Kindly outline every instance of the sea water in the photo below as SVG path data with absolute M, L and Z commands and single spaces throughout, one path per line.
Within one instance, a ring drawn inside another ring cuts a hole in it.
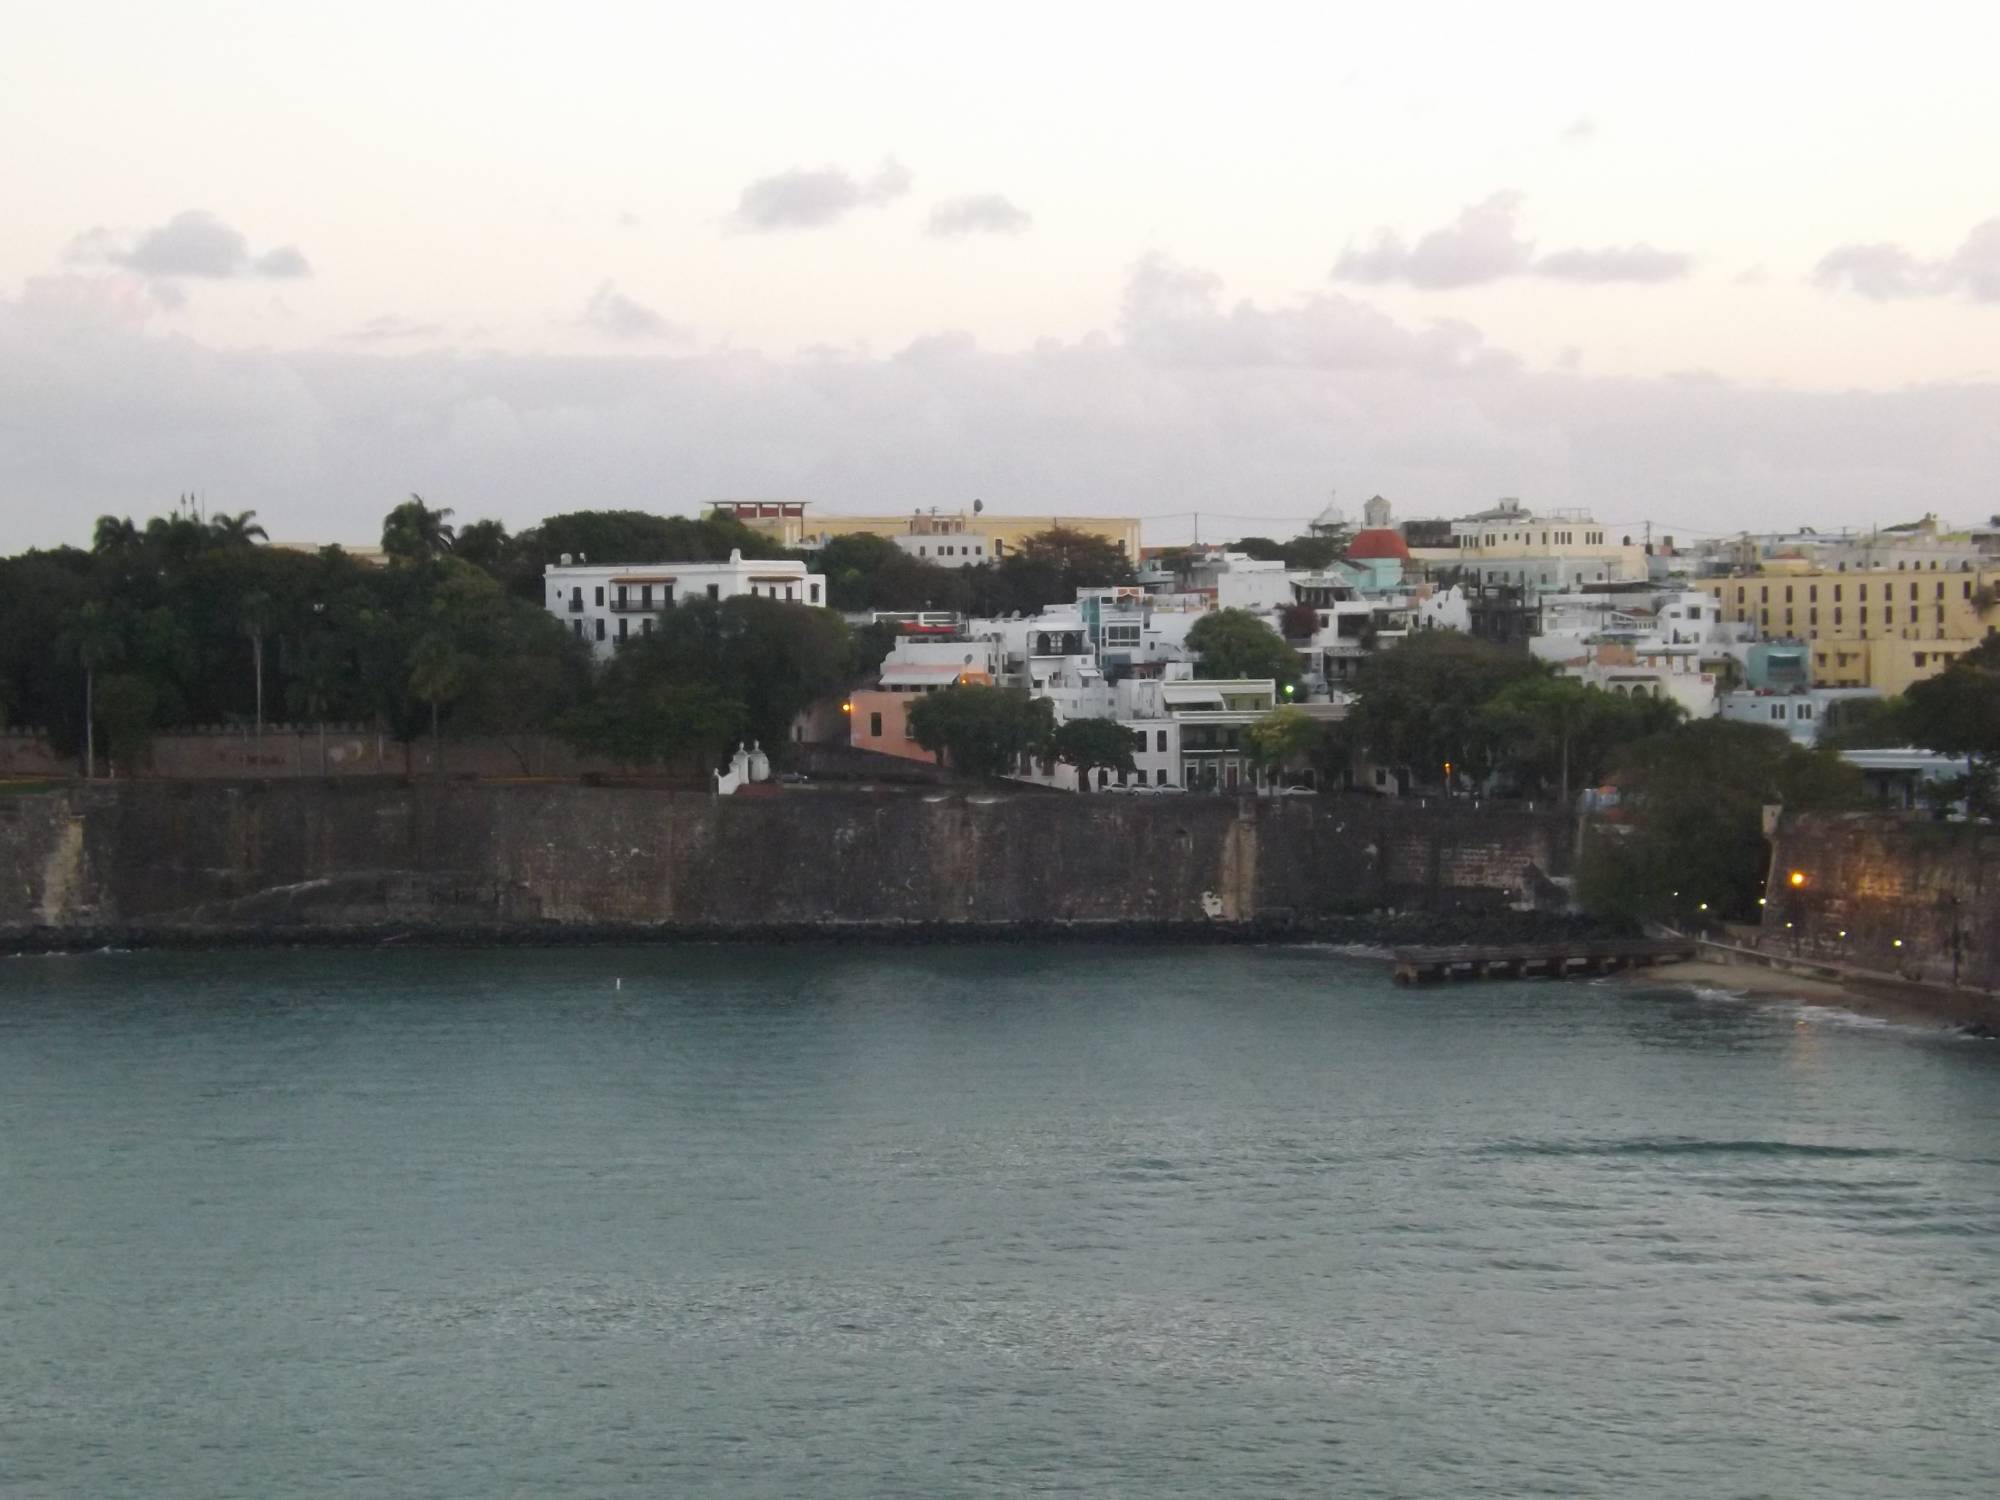
M 2000 1487 L 2000 1045 L 1713 993 L 1544 981 L 1396 991 L 1379 965 L 1317 949 L 997 945 L 139 954 L 0 960 L 0 1494 L 28 1496 L 1548 1496 L 1991 1497 Z

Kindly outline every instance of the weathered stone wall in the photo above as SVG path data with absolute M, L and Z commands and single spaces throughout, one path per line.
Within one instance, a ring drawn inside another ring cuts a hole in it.
M 380 924 L 665 924 L 705 929 L 828 924 L 1206 922 L 1332 916 L 1381 908 L 1493 908 L 1519 901 L 1558 859 L 1563 829 L 1544 815 L 1341 799 L 1140 798 L 788 789 L 777 796 L 722 798 L 625 786 L 272 783 L 96 784 L 0 798 L 0 927 L 163 927 L 241 930 Z
M 1905 821 L 1873 814 L 1813 814 L 1783 819 L 1777 832 L 1762 932 L 1764 947 L 1930 981 L 2000 989 L 2000 830 L 1979 825 Z M 1795 870 L 1805 879 L 1797 888 L 1789 880 Z

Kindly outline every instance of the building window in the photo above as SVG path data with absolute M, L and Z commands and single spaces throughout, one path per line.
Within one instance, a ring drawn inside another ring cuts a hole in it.
M 719 599 L 719 585 L 712 583 L 707 585 L 706 592 L 709 600 L 714 601 Z
M 1156 779 L 1156 785 L 1165 785 L 1167 782 L 1167 771 L 1163 768 L 1158 768 L 1155 773 Z
M 871 737 L 881 737 L 883 732 L 882 716 L 880 712 L 871 712 L 869 718 L 869 732 Z
M 1165 753 L 1167 749 L 1167 734 L 1164 729 L 1156 730 L 1156 753 Z
M 649 584 L 642 585 L 641 598 L 642 608 L 650 610 L 653 605 L 653 586 Z
M 622 642 L 627 639 L 629 634 L 629 618 L 620 616 L 618 623 L 617 639 Z
M 628 590 L 626 585 L 621 584 L 616 587 L 615 602 L 617 607 L 621 609 L 626 608 L 628 601 Z
M 595 604 L 601 608 L 605 602 L 605 589 L 602 585 L 595 588 Z
M 1809 585 L 1809 602 L 1817 602 L 1818 596 L 1817 584 Z
M 600 617 L 595 620 L 595 639 L 600 642 L 606 639 L 606 621 Z
M 649 636 L 653 633 L 654 621 L 651 616 L 642 617 L 641 626 L 643 635 Z
M 584 638 L 584 625 L 582 620 L 577 620 L 572 622 L 573 632 L 578 639 Z
M 1813 717 L 1813 709 L 1811 704 L 1799 704 L 1796 716 L 1800 721 L 1810 721 Z
M 818 605 L 820 601 L 821 586 L 817 583 L 813 583 L 809 585 L 810 601 L 813 605 Z
M 785 595 L 784 595 L 786 602 L 794 602 L 794 590 L 792 585 L 785 585 Z

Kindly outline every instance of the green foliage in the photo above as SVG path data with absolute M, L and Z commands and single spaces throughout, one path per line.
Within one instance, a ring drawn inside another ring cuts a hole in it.
M 1770 858 L 1762 823 L 1763 807 L 1775 804 L 1794 811 L 1839 810 L 1864 806 L 1867 798 L 1860 774 L 1828 750 L 1800 748 L 1779 730 L 1735 721 L 1709 719 L 1692 722 L 1632 744 L 1620 759 L 1619 778 L 1626 802 L 1623 823 L 1593 831 L 1577 876 L 1579 896 L 1591 911 L 1605 916 L 1686 919 L 1697 915 L 1705 901 L 1708 916 L 1753 920 Z
M 156 689 L 145 677 L 129 672 L 106 672 L 97 678 L 94 691 L 95 714 L 104 736 L 100 750 L 118 767 L 133 771 L 144 754 L 154 730 L 159 701 Z
M 830 539 L 814 560 L 827 577 L 831 603 L 844 610 L 948 610 L 986 616 L 1033 613 L 1053 604 L 1073 601 L 1079 589 L 1131 583 L 1131 562 L 1115 544 L 1071 529 L 1058 527 L 1029 536 L 1002 560 L 961 568 L 949 568 L 911 556 L 887 537 L 859 533 Z
M 1968 756 L 1979 762 L 2000 760 L 2000 637 L 1992 636 L 1953 662 L 1945 671 L 1911 686 L 1905 696 L 1906 723 L 1918 745 L 1945 753 Z
M 1053 729 L 1048 742 L 1050 752 L 1058 759 L 1077 768 L 1081 790 L 1090 791 L 1092 773 L 1101 768 L 1129 776 L 1135 771 L 1132 734 L 1114 720 L 1103 718 L 1080 718 L 1066 721 Z
M 415 493 L 409 500 L 395 507 L 384 520 L 381 538 L 382 549 L 391 557 L 405 562 L 435 558 L 453 550 L 456 532 L 446 519 L 453 513 L 450 508 L 432 509 Z
M 1280 705 L 1251 724 L 1245 733 L 1245 743 L 1250 759 L 1271 771 L 1309 766 L 1319 768 L 1327 758 L 1329 727 L 1296 705 Z
M 630 766 L 664 766 L 692 774 L 719 766 L 745 731 L 746 715 L 743 704 L 704 682 L 675 680 L 658 670 L 658 663 L 628 651 L 609 665 L 594 700 L 570 710 L 558 719 L 558 732 L 578 749 Z
M 1022 688 L 966 685 L 946 687 L 918 699 L 909 706 L 907 722 L 916 742 L 958 771 L 970 775 L 998 776 L 1009 771 L 1023 754 L 1043 754 L 1053 733 L 1053 708 L 1046 699 L 1034 699 Z
M 1303 674 L 1303 664 L 1297 653 L 1261 617 L 1243 609 L 1223 609 L 1206 614 L 1188 631 L 1187 647 L 1199 655 L 1197 674 L 1204 678 L 1270 678 L 1282 685 L 1296 683 Z
M 1835 700 L 1825 708 L 1826 722 L 1822 725 L 1817 741 L 1820 747 L 1833 750 L 1906 747 L 1917 743 L 1918 731 L 1911 721 L 1906 701 L 1902 697 Z
M 1616 695 L 1568 677 L 1541 675 L 1517 678 L 1491 697 L 1480 709 L 1498 768 L 1511 774 L 1525 790 L 1556 793 L 1566 806 L 1572 788 L 1599 782 L 1621 746 L 1666 731 L 1681 721 L 1684 713 L 1676 703 L 1646 695 Z
M 1390 649 L 1365 658 L 1353 685 L 1359 699 L 1348 721 L 1355 746 L 1382 764 L 1407 768 L 1426 784 L 1441 781 L 1448 762 L 1457 774 L 1481 778 L 1496 766 L 1502 746 L 1495 724 L 1483 711 L 1487 700 L 1514 682 L 1546 676 L 1546 670 L 1530 658 L 1455 631 L 1434 630 L 1414 633 Z

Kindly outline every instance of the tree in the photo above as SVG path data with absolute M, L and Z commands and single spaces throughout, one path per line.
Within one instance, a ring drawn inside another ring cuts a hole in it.
M 1860 774 L 1829 751 L 1799 747 L 1778 729 L 1735 721 L 1704 718 L 1633 743 L 1621 754 L 1617 776 L 1625 797 L 1623 824 L 1596 827 L 1587 843 L 1577 883 L 1586 908 L 1606 916 L 1678 918 L 1697 916 L 1755 918 L 1770 856 L 1761 821 L 1764 806 L 1776 804 L 1792 811 L 1833 810 L 1865 806 L 1866 794 Z
M 1100 769 L 1117 771 L 1123 777 L 1135 773 L 1132 733 L 1110 718 L 1079 718 L 1069 720 L 1055 727 L 1049 738 L 1049 748 L 1056 758 L 1075 767 L 1078 773 L 1079 790 L 1087 792 L 1091 787 L 1091 772 Z
M 470 656 L 459 647 L 447 630 L 441 628 L 422 635 L 411 654 L 408 680 L 410 693 L 429 705 L 432 761 L 434 770 L 442 773 L 442 759 L 440 753 L 440 708 L 443 703 L 455 700 L 465 691 L 473 665 Z
M 1010 770 L 1022 756 L 1044 752 L 1053 729 L 1053 706 L 1045 699 L 1034 699 L 1022 688 L 979 685 L 950 686 L 917 699 L 909 708 L 906 722 L 915 741 L 964 775 L 999 776 Z
M 458 528 L 452 549 L 455 556 L 483 569 L 497 578 L 503 574 L 512 555 L 512 541 L 504 524 L 496 520 L 482 519 Z
M 1415 632 L 1391 648 L 1365 657 L 1353 681 L 1358 700 L 1347 723 L 1357 748 L 1380 763 L 1406 768 L 1425 782 L 1448 781 L 1447 764 L 1455 775 L 1485 776 L 1494 763 L 1497 742 L 1492 724 L 1482 713 L 1484 702 L 1513 681 L 1545 675 L 1545 669 L 1530 658 L 1453 631 Z
M 395 507 L 384 519 L 381 541 L 382 549 L 392 558 L 409 561 L 434 558 L 452 551 L 456 532 L 446 519 L 454 512 L 449 508 L 432 509 L 414 492 L 409 500 Z
M 1967 757 L 1968 773 L 1947 790 L 1964 801 L 1971 816 L 1988 818 L 2000 812 L 2000 736 L 2000 636 L 1989 635 L 1978 647 L 1961 655 L 1942 673 L 1912 685 L 1904 697 L 1903 719 L 1917 744 L 1943 753 Z
M 1092 534 L 1059 525 L 1023 538 L 1016 554 L 1026 564 L 1054 567 L 1066 596 L 1073 597 L 1076 589 L 1131 584 L 1133 563 L 1118 544 Z
M 272 601 L 268 594 L 259 589 L 245 593 L 240 604 L 242 629 L 252 645 L 255 710 L 255 741 L 260 749 L 263 724 L 264 682 L 264 638 L 271 625 Z
M 1287 568 L 1308 571 L 1320 571 L 1329 567 L 1344 554 L 1351 540 L 1351 530 L 1344 528 L 1336 532 L 1315 533 L 1296 537 L 1284 544 L 1282 556 Z
M 1249 725 L 1245 735 L 1246 748 L 1253 763 L 1271 772 L 1306 766 L 1321 770 L 1328 758 L 1330 736 L 1328 726 L 1296 705 L 1280 705 Z
M 580 750 L 629 766 L 663 765 L 694 773 L 710 769 L 727 755 L 744 730 L 746 715 L 743 704 L 706 683 L 668 680 L 628 653 L 609 663 L 594 699 L 567 712 L 557 722 L 557 732 Z
M 1918 731 L 1911 721 L 1906 700 L 1897 696 L 1888 698 L 1861 698 L 1835 701 L 1826 706 L 1825 719 L 1816 742 L 1820 747 L 1835 750 L 1906 747 L 1917 743 Z
M 1592 784 L 1602 776 L 1617 746 L 1671 728 L 1683 715 L 1677 703 L 1644 695 L 1614 695 L 1570 677 L 1540 675 L 1515 679 L 1490 698 L 1480 710 L 1494 745 L 1495 763 L 1513 771 L 1529 788 L 1546 789 L 1553 783 L 1562 806 L 1569 807 L 1571 786 L 1579 779 Z
M 208 533 L 216 546 L 252 546 L 269 539 L 265 528 L 255 522 L 256 510 L 247 510 L 233 515 L 221 511 L 208 520 Z
M 1226 551 L 1239 553 L 1255 560 L 1268 561 L 1284 561 L 1285 548 L 1275 540 L 1260 536 L 1246 536 L 1226 545 Z
M 1281 687 L 1296 683 L 1302 674 L 1301 658 L 1274 629 L 1250 611 L 1230 608 L 1207 613 L 1190 628 L 1186 640 L 1187 648 L 1198 655 L 1198 675 L 1204 678 L 1274 678 Z
M 85 776 L 89 779 L 95 776 L 95 691 L 98 672 L 122 656 L 124 641 L 121 623 L 106 604 L 92 601 L 82 605 L 73 617 L 68 633 L 68 645 L 85 674 L 84 715 Z
M 1311 604 L 1295 603 L 1282 610 L 1280 617 L 1280 627 L 1285 640 L 1308 640 L 1316 634 L 1319 628 L 1319 613 Z
M 152 684 L 144 677 L 130 672 L 105 673 L 97 687 L 96 712 L 105 727 L 107 757 L 114 766 L 124 765 L 129 775 L 149 744 L 158 705 L 158 695 Z

